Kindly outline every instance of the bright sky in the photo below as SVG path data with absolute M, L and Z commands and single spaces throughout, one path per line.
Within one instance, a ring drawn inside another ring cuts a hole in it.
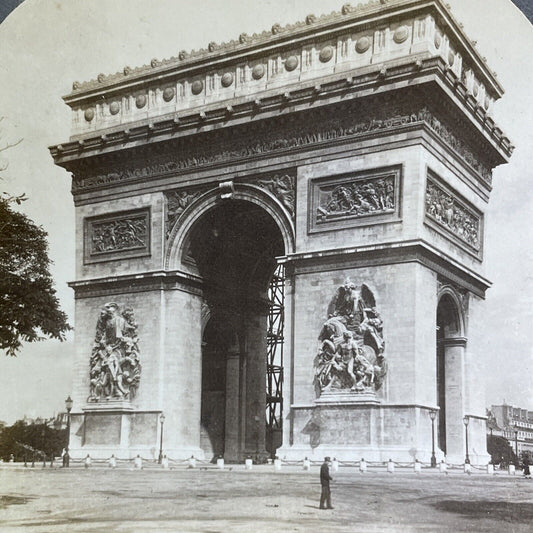
M 308 13 L 320 14 L 341 8 L 343 0 L 195 0 L 27 0 L 0 25 L 0 116 L 5 116 L 1 133 L 5 142 L 24 138 L 23 143 L 8 152 L 9 168 L 0 189 L 15 194 L 25 192 L 30 199 L 23 206 L 25 212 L 49 232 L 54 277 L 63 308 L 73 320 L 73 294 L 66 284 L 74 278 L 74 212 L 68 173 L 53 165 L 47 146 L 68 140 L 71 112 L 60 97 L 70 91 L 72 82 L 96 78 L 97 74 L 121 71 L 126 64 L 132 67 L 177 55 L 180 50 L 198 49 L 213 41 L 219 42 L 231 40 L 243 32 L 250 34 L 268 29 L 276 22 L 283 24 L 304 19 Z M 487 296 L 484 328 L 486 332 L 485 373 L 487 404 L 506 402 L 533 409 L 533 349 L 531 345 L 533 320 L 533 174 L 530 161 L 533 145 L 533 63 L 530 58 L 533 47 L 533 27 L 509 0 L 448 0 L 457 19 L 462 22 L 469 37 L 473 39 L 507 91 L 495 108 L 494 119 L 517 146 L 511 164 L 496 169 L 486 228 L 488 237 L 485 258 L 488 276 L 494 283 Z M 17 358 L 0 357 L 0 420 L 10 423 L 23 416 L 49 416 L 64 408 L 64 400 L 71 391 L 73 340 L 65 343 L 50 341 L 26 346 Z

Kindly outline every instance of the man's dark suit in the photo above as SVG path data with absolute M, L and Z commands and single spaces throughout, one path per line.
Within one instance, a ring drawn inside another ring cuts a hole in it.
M 320 503 L 320 509 L 332 509 L 331 500 L 330 484 L 329 483 L 332 478 L 329 473 L 329 464 L 326 460 L 321 467 L 320 474 L 320 478 L 322 489 Z M 327 507 L 325 507 L 324 503 L 327 503 Z

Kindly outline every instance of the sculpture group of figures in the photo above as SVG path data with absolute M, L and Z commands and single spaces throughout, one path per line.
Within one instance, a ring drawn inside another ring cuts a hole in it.
M 479 250 L 480 244 L 480 225 L 479 218 L 462 206 L 450 195 L 432 183 L 428 181 L 426 193 L 426 213 L 474 248 Z
M 107 303 L 102 309 L 96 327 L 96 334 L 90 361 L 90 390 L 89 401 L 98 401 L 102 399 L 132 399 L 135 395 L 140 381 L 141 367 L 138 348 L 137 325 L 131 308 L 125 308 L 121 313 L 119 306 L 115 303 Z
M 99 253 L 147 246 L 146 245 L 147 233 L 147 227 L 146 218 L 144 217 L 126 218 L 106 222 L 96 223 L 92 225 L 91 253 Z
M 376 308 L 375 299 L 369 288 L 364 283 L 360 288 L 348 281 L 339 287 L 328 308 L 328 319 L 324 324 L 319 336 L 320 346 L 315 362 L 315 385 L 319 394 L 332 389 L 342 389 L 360 392 L 371 390 L 376 391 L 381 388 L 387 369 L 386 361 L 384 355 L 385 343 L 383 339 L 383 323 Z
M 361 180 L 336 186 L 328 195 L 321 199 L 320 204 L 317 209 L 317 221 L 348 215 L 357 216 L 368 214 L 376 214 L 382 212 L 386 212 L 394 209 L 395 205 L 394 190 L 394 177 L 390 177 L 367 180 Z

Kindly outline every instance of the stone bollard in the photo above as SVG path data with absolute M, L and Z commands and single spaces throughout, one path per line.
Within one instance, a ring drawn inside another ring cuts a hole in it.
M 439 471 L 442 473 L 447 473 L 447 466 L 443 459 L 441 462 L 439 466 Z
M 303 461 L 303 470 L 309 470 L 310 468 L 310 462 L 308 458 L 306 456 Z
M 245 459 L 245 469 L 247 470 L 251 470 L 252 468 L 253 463 L 252 458 L 249 457 Z
M 225 469 L 224 468 L 224 459 L 223 457 L 219 457 L 218 459 L 217 457 L 217 467 L 221 470 Z
M 360 462 L 359 469 L 361 473 L 363 473 L 367 472 L 367 465 L 363 457 Z
M 274 468 L 276 471 L 280 471 L 282 466 L 281 458 L 280 460 L 277 456 L 274 460 Z
M 188 464 L 188 468 L 192 468 L 191 469 L 196 467 L 196 458 L 193 456 L 192 455 L 189 459 Z
M 490 464 L 487 464 L 487 474 L 492 475 L 494 474 L 494 465 L 492 463 L 488 463 Z
M 414 472 L 418 474 L 422 473 L 421 472 L 421 463 L 416 459 L 414 465 Z
M 339 466 L 339 464 L 336 458 L 333 458 L 332 465 L 332 471 L 334 472 L 338 472 Z
M 509 475 L 515 475 L 516 469 L 514 464 L 509 464 L 508 471 Z
M 393 461 L 391 460 L 393 459 L 389 459 L 388 463 L 387 464 L 387 472 L 393 474 L 395 470 L 395 466 Z
M 468 474 L 471 474 L 472 471 L 472 467 L 470 463 L 465 463 L 464 466 L 464 472 Z
M 161 464 L 163 469 L 169 469 L 169 460 L 167 456 L 165 454 L 162 459 Z
M 141 455 L 137 455 L 134 460 L 134 468 L 137 469 L 143 469 L 143 467 L 142 458 L 139 456 Z

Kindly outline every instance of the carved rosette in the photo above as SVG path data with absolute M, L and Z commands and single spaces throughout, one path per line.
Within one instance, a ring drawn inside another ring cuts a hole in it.
M 460 200 L 457 195 L 447 190 L 428 177 L 426 188 L 426 199 L 425 212 L 427 219 L 437 224 L 438 227 L 443 229 L 450 233 L 457 239 L 476 252 L 479 252 L 481 248 L 481 216 L 472 209 L 466 206 L 464 202 Z
M 328 318 L 323 325 L 319 337 L 320 346 L 314 362 L 314 382 L 317 395 L 332 391 L 350 391 L 356 393 L 375 392 L 381 388 L 387 371 L 387 364 L 384 356 L 385 344 L 383 337 L 383 322 L 377 309 L 374 295 L 366 284 L 358 286 L 347 280 L 337 290 L 329 305 L 327 313 Z
M 138 345 L 137 326 L 132 308 L 127 307 L 122 310 L 118 304 L 110 302 L 103 307 L 97 322 L 95 339 L 90 360 L 90 385 L 89 402 L 99 402 L 105 400 L 130 400 L 135 397 L 139 385 L 141 373 L 141 365 Z

